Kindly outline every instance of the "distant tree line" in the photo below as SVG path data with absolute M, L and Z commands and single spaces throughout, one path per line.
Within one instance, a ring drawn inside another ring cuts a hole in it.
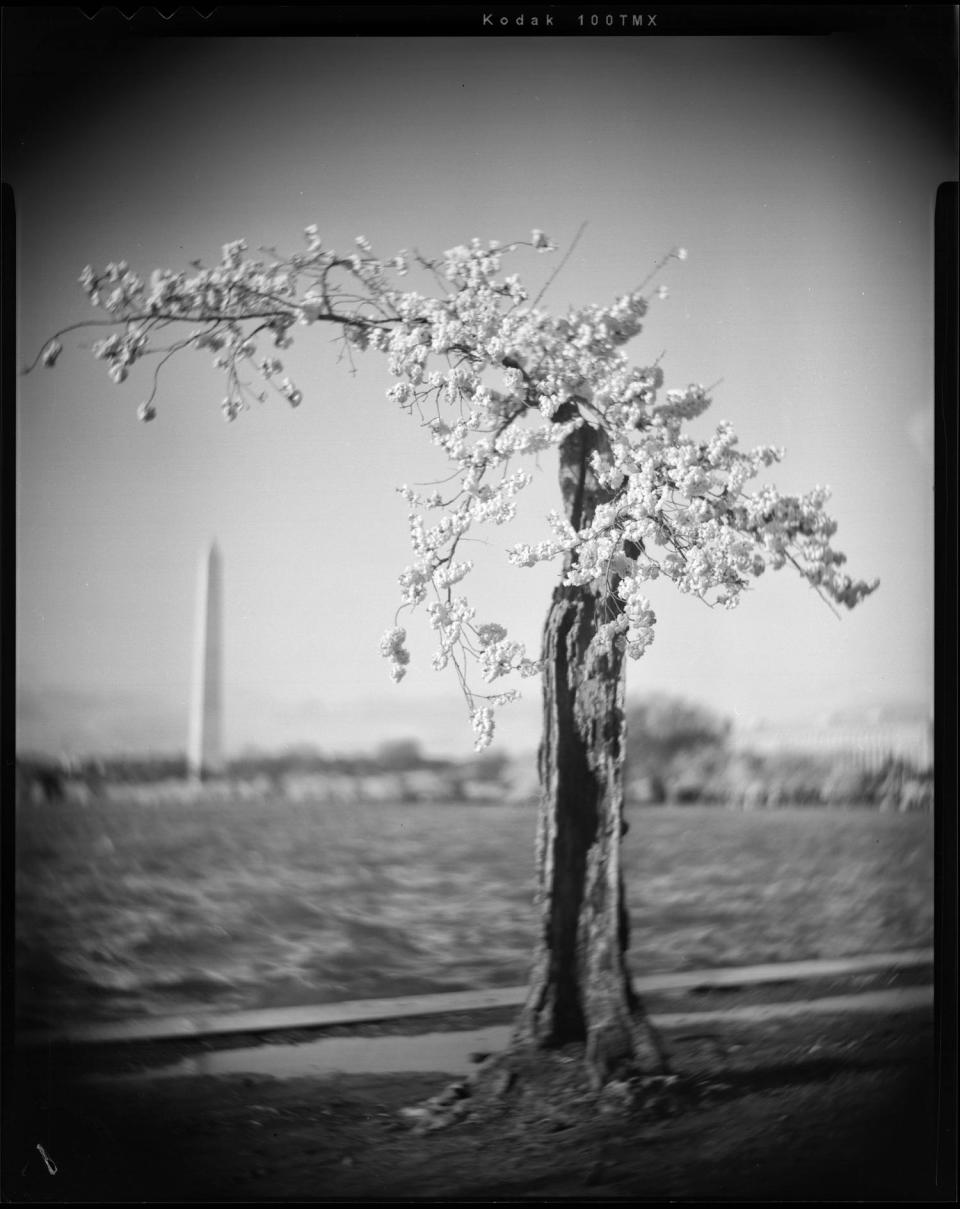
M 859 768 L 835 753 L 753 752 L 734 747 L 732 721 L 699 704 L 667 695 L 653 695 L 629 705 L 625 775 L 628 799 L 634 804 L 655 805 L 712 804 L 757 809 L 802 805 L 819 806 L 869 805 L 890 809 L 930 809 L 933 795 L 932 774 L 912 767 L 907 761 L 892 757 L 875 769 Z M 461 760 L 426 756 L 418 739 L 412 737 L 389 740 L 368 754 L 330 755 L 306 747 L 275 753 L 248 752 L 227 762 L 225 777 L 247 782 L 266 777 L 280 793 L 287 777 L 318 775 L 364 778 L 425 772 L 445 778 L 453 801 L 458 800 L 466 783 L 505 787 L 519 765 L 502 751 L 486 750 Z M 64 798 L 68 783 L 83 782 L 94 794 L 100 785 L 140 785 L 187 778 L 186 756 L 162 754 L 81 759 L 65 763 L 42 756 L 17 757 L 18 797 L 51 802 Z
M 459 760 L 425 755 L 418 740 L 407 738 L 384 742 L 372 753 L 332 755 L 306 747 L 273 753 L 249 752 L 229 760 L 224 769 L 225 777 L 237 780 L 251 780 L 259 776 L 278 781 L 289 775 L 322 774 L 358 777 L 420 771 L 457 774 L 460 778 L 483 782 L 496 782 L 502 779 L 511 758 L 502 752 L 487 750 Z M 163 754 L 124 755 L 57 760 L 43 754 L 24 754 L 16 757 L 17 790 L 32 789 L 34 796 L 52 801 L 62 797 L 67 782 L 82 782 L 94 789 L 101 784 L 141 785 L 161 781 L 186 779 L 188 772 L 187 756 Z
M 794 751 L 758 752 L 736 749 L 732 743 L 732 722 L 702 706 L 669 696 L 652 696 L 628 708 L 626 778 L 628 797 L 637 804 L 723 804 L 755 809 L 794 805 L 827 806 L 868 805 L 895 810 L 932 808 L 933 782 L 931 771 L 914 768 L 908 761 L 892 755 L 877 768 L 859 768 L 841 754 Z

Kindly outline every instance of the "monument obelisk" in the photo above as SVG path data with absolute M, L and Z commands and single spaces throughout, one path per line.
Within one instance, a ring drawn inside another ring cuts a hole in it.
M 201 554 L 198 572 L 194 657 L 188 745 L 188 773 L 192 779 L 201 780 L 223 771 L 222 740 L 222 599 L 223 587 L 222 558 L 217 544 L 214 540 Z

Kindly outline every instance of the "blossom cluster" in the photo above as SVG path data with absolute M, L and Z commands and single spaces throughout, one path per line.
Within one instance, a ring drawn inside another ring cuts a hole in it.
M 666 391 L 660 365 L 636 366 L 624 349 L 641 332 L 653 295 L 638 287 L 606 306 L 588 305 L 556 317 L 532 303 L 517 274 L 503 274 L 503 261 L 523 246 L 547 253 L 554 247 L 541 230 L 513 244 L 472 240 L 431 261 L 408 251 L 380 260 L 362 235 L 347 255 L 325 248 L 317 227 L 305 229 L 305 251 L 284 257 L 269 250 L 253 256 L 242 239 L 224 245 L 219 263 L 210 269 L 195 261 L 189 273 L 157 269 L 146 282 L 123 261 L 81 273 L 81 285 L 111 331 L 92 346 L 113 381 L 121 384 L 142 357 L 162 353 L 139 416 L 154 419 L 159 370 L 173 354 L 189 347 L 211 355 L 228 380 L 222 410 L 229 421 L 272 391 L 295 407 L 303 401 L 280 356 L 303 326 L 334 324 L 346 348 L 383 354 L 391 379 L 389 400 L 418 418 L 452 467 L 448 490 L 424 495 L 404 486 L 414 561 L 399 574 L 400 610 L 425 609 L 437 642 L 433 667 L 455 669 L 466 697 L 478 748 L 493 737 L 495 707 L 515 698 L 515 688 L 483 695 L 470 686 L 469 671 L 476 668 L 485 684 L 537 674 L 540 665 L 496 622 L 479 623 L 467 597 L 453 594 L 474 568 L 458 549 L 474 528 L 510 522 L 532 475 L 515 462 L 576 440 L 584 428 L 596 437 L 590 470 L 599 488 L 593 506 L 581 516 L 550 514 L 550 537 L 512 547 L 507 558 L 520 568 L 559 560 L 566 583 L 597 593 L 602 605 L 594 641 L 639 659 L 653 641 L 656 619 L 643 590 L 647 582 L 661 578 L 708 603 L 734 607 L 753 578 L 789 563 L 825 598 L 852 608 L 877 587 L 841 573 L 844 557 L 830 545 L 837 526 L 825 513 L 826 489 L 789 497 L 767 485 L 751 493 L 748 484 L 783 455 L 773 446 L 741 452 L 731 425 L 722 422 L 707 441 L 686 435 L 683 426 L 711 407 L 710 393 L 698 384 Z M 405 632 L 395 621 L 379 644 L 394 680 L 401 680 L 410 661 Z M 53 366 L 62 350 L 59 332 L 38 358 Z M 423 293 L 398 283 L 414 270 L 430 285 Z M 160 334 L 175 331 L 173 344 L 160 345 Z M 658 265 L 687 255 L 679 248 Z
M 410 656 L 405 644 L 407 635 L 405 629 L 395 626 L 385 632 L 380 641 L 381 654 L 391 662 L 391 677 L 398 683 L 406 673 L 406 667 L 410 661 Z

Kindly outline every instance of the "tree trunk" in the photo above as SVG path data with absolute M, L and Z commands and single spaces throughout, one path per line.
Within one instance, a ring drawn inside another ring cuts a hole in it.
M 631 984 L 626 962 L 629 928 L 620 863 L 620 844 L 623 831 L 624 678 L 623 655 L 619 648 L 589 649 L 597 611 L 609 603 L 593 588 L 560 585 L 555 589 L 543 637 L 543 734 L 539 757 L 541 796 L 537 842 L 539 935 L 527 1000 L 518 1023 L 515 1042 L 543 1048 L 584 1041 L 589 1075 L 595 1086 L 603 1085 L 616 1071 L 635 1070 L 660 1075 L 667 1069 L 662 1047 Z M 584 428 L 570 436 L 561 448 L 561 485 L 568 518 L 577 529 L 588 523 L 603 494 L 592 474 L 589 459 L 594 450 L 605 452 L 597 432 Z

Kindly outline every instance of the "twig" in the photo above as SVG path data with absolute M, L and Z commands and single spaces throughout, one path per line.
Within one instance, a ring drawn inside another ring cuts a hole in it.
M 569 248 L 557 267 L 542 288 L 532 304 L 533 308 L 537 306 L 545 293 L 569 260 L 588 224 L 586 219 L 580 226 Z

